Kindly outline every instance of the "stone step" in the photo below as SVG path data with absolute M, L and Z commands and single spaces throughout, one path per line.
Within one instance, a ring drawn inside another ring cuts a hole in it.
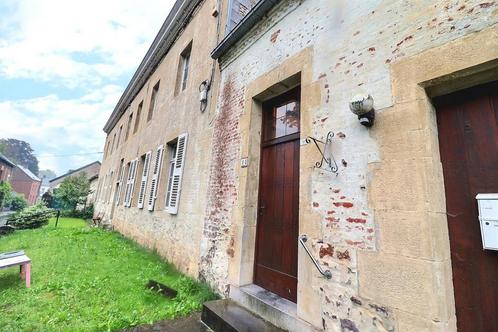
M 230 298 L 245 308 L 274 325 L 284 330 L 294 332 L 310 332 L 319 331 L 310 324 L 298 318 L 297 313 L 297 305 L 292 302 L 266 290 L 259 286 L 253 284 L 239 287 L 231 285 L 230 290 Z
M 202 314 L 202 322 L 215 332 L 283 332 L 284 330 L 278 328 L 246 309 L 242 307 L 235 302 L 229 299 L 223 299 L 204 303 Z

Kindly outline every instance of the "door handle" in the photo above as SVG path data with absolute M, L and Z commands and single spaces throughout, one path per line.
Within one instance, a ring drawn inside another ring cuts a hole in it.
M 264 209 L 265 209 L 267 208 L 263 205 L 261 205 L 258 210 L 260 211 L 258 211 L 260 215 L 262 214 Z

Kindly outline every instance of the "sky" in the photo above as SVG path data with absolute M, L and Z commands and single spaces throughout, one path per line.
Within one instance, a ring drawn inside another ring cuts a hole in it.
M 0 138 L 15 138 L 30 142 L 40 163 L 40 169 L 52 169 L 59 175 L 101 158 L 105 138 L 104 125 L 173 5 L 173 0 L 0 0 Z

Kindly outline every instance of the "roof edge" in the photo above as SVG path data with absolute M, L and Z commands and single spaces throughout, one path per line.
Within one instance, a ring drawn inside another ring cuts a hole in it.
M 4 155 L 1 152 L 0 155 L 0 160 L 3 160 L 4 162 L 12 167 L 15 167 L 16 165 L 15 163 L 10 160 Z
M 98 163 L 100 166 L 101 164 L 101 162 L 99 161 L 95 161 L 91 163 L 90 163 L 79 168 L 75 170 L 73 170 L 62 175 L 57 177 L 50 180 L 49 179 L 49 183 L 51 183 L 62 178 L 69 176 L 88 167 Z
M 177 0 L 160 29 L 153 42 L 130 81 L 114 109 L 111 115 L 103 128 L 104 132 L 109 133 L 114 127 L 123 114 L 150 77 L 176 40 L 176 38 L 190 18 L 195 9 L 203 0 Z
M 260 0 L 229 33 L 225 37 L 216 47 L 211 54 L 212 59 L 218 59 L 228 52 L 229 49 L 233 46 L 248 32 L 253 28 L 255 24 L 259 21 L 276 5 L 281 1 L 279 0 Z

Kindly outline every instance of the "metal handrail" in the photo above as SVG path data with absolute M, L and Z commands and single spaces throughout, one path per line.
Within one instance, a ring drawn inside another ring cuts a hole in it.
M 305 244 L 306 243 L 308 239 L 307 235 L 304 234 L 299 237 L 299 241 L 312 261 L 322 276 L 323 275 L 326 279 L 330 279 L 332 278 L 332 274 L 330 270 L 326 270 L 324 271 L 313 256 Z

